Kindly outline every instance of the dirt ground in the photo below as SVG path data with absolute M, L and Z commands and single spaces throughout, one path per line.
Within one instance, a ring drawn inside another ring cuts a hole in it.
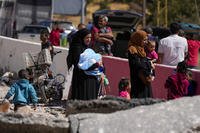
M 33 113 L 37 114 L 48 115 L 46 116 L 52 115 L 56 117 L 65 117 L 65 106 L 66 100 L 61 100 L 63 101 L 52 101 L 48 103 L 44 104 L 45 103 L 40 103 L 37 105 L 37 109 L 35 110 L 33 110 L 31 105 L 22 109 L 19 113 Z M 8 86 L 4 85 L 0 85 L 0 106 L 2 103 L 3 99 L 7 92 L 9 88 Z M 15 105 L 11 104 L 9 109 L 8 112 L 14 112 L 14 106 Z

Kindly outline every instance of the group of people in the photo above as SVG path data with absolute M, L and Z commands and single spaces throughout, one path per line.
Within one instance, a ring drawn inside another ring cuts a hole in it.
M 198 61 L 199 41 L 190 40 L 188 37 L 182 37 L 177 34 L 179 34 L 180 26 L 176 23 L 172 23 L 170 26 L 171 35 L 160 40 L 158 44 L 158 52 L 155 51 L 155 39 L 150 35 L 143 31 L 137 31 L 131 35 L 131 38 L 128 45 L 128 56 L 130 71 L 131 85 L 131 89 L 130 94 L 131 98 L 139 98 L 152 97 L 152 92 L 151 83 L 154 79 L 156 75 L 154 69 L 155 69 L 154 62 L 172 66 L 177 66 L 176 72 L 172 72 L 172 75 L 169 75 L 164 86 L 168 91 L 168 99 L 173 99 L 185 96 L 191 96 L 195 95 L 195 91 L 197 86 L 196 82 L 192 78 L 192 72 L 187 69 L 190 68 L 194 68 L 198 66 Z
M 111 48 L 112 43 L 113 45 L 113 36 L 112 31 L 110 27 L 106 26 L 108 22 L 108 18 L 105 15 L 99 16 L 98 25 L 93 27 L 91 31 L 85 28 L 80 30 L 75 33 L 69 48 L 69 52 L 67 58 L 67 64 L 69 70 L 74 65 L 73 73 L 71 89 L 71 99 L 77 99 L 84 100 L 97 99 L 98 95 L 101 84 L 105 77 L 105 69 L 103 65 L 102 60 L 100 60 L 101 63 L 97 60 L 93 58 L 89 65 L 86 69 L 82 69 L 79 64 L 83 54 L 89 49 L 94 50 L 96 54 L 103 55 L 112 55 Z M 155 44 L 156 46 L 155 40 L 144 31 L 136 31 L 131 35 L 130 40 L 128 46 L 128 55 L 130 71 L 130 80 L 126 79 L 127 83 L 121 82 L 120 80 L 120 84 L 126 84 L 124 89 L 120 88 L 128 93 L 119 93 L 123 96 L 126 94 L 128 99 L 133 98 L 137 98 L 152 97 L 151 83 L 154 79 L 155 75 L 154 68 L 155 70 L 154 62 L 158 61 L 158 56 L 155 50 Z M 103 70 L 101 74 L 98 77 L 95 75 L 87 72 L 89 71 L 95 71 L 97 68 L 99 71 L 100 65 Z M 86 61 L 91 59 L 84 57 Z
M 79 24 L 79 30 L 73 33 L 71 38 L 69 54 L 67 58 L 67 63 L 69 70 L 72 65 L 74 66 L 73 73 L 72 86 L 71 84 L 72 92 L 71 99 L 79 99 L 83 100 L 96 99 L 103 92 L 99 92 L 99 88 L 108 86 L 109 82 L 104 73 L 105 69 L 102 62 L 102 55 L 97 53 L 92 49 L 90 49 L 92 45 L 91 40 L 92 36 L 90 30 L 86 29 L 84 24 Z M 6 103 L 9 98 L 14 95 L 13 101 L 14 105 L 14 110 L 16 111 L 20 108 L 25 107 L 31 103 L 33 103 L 35 110 L 37 105 L 38 99 L 35 89 L 29 80 L 31 76 L 28 70 L 21 69 L 18 74 L 19 80 L 10 87 L 10 89 L 6 95 L 4 102 Z M 52 31 L 50 34 L 46 31 L 41 31 L 40 37 L 41 41 L 41 50 L 48 49 L 50 52 L 51 58 L 53 61 L 54 51 L 54 46 L 59 46 L 59 33 L 63 31 L 59 30 L 58 24 L 54 24 Z M 109 38 L 109 35 L 104 37 L 104 32 L 98 36 L 99 40 L 102 38 Z M 104 28 L 106 19 L 103 16 L 103 22 L 102 22 L 104 26 L 99 26 Z M 111 31 L 105 31 L 106 33 Z M 99 35 L 95 35 L 96 37 Z M 92 40 L 95 41 L 97 40 Z M 103 42 L 105 41 L 100 41 Z
M 108 20 L 107 16 L 101 15 L 98 20 L 98 25 L 95 26 L 90 30 L 84 27 L 79 30 L 75 33 L 74 32 L 73 37 L 70 44 L 69 51 L 67 58 L 67 62 L 68 68 L 69 70 L 73 65 L 73 74 L 72 78 L 71 89 L 70 98 L 73 99 L 85 100 L 96 99 L 103 93 L 98 90 L 103 90 L 102 88 L 108 87 L 108 81 L 105 74 L 105 68 L 102 61 L 102 55 L 112 55 L 111 50 L 111 46 L 113 43 L 113 36 L 111 28 L 107 26 Z M 86 66 L 82 64 L 86 64 L 87 68 Z
M 131 34 L 127 49 L 130 72 L 130 79 L 123 77 L 119 82 L 118 86 L 119 92 L 119 96 L 129 100 L 132 98 L 144 98 L 153 97 L 151 83 L 156 78 L 155 71 L 155 62 L 168 65 L 177 66 L 176 72 L 167 78 L 164 87 L 168 89 L 168 99 L 173 99 L 188 95 L 190 96 L 195 95 L 196 82 L 192 80 L 192 75 L 190 71 L 188 71 L 187 66 L 191 68 L 196 67 L 198 63 L 196 60 L 197 55 L 193 53 L 200 47 L 200 43 L 192 41 L 191 36 L 187 39 L 178 35 L 180 28 L 177 23 L 171 23 L 170 28 L 172 35 L 162 39 L 159 42 L 158 51 L 155 50 L 156 46 L 156 39 L 143 30 L 138 30 Z M 102 55 L 112 55 L 111 48 L 113 44 L 113 34 L 111 28 L 107 26 L 108 20 L 107 16 L 101 15 L 98 20 L 98 25 L 94 26 L 89 31 L 84 24 L 80 24 L 78 31 L 70 34 L 70 45 L 68 55 L 66 61 L 69 70 L 73 67 L 73 73 L 70 91 L 70 95 L 69 99 L 86 100 L 96 99 L 102 95 L 104 89 L 109 87 L 109 82 L 107 78 L 105 68 L 102 59 Z M 4 99 L 8 99 L 14 94 L 14 100 L 15 110 L 20 107 L 27 105 L 31 102 L 34 103 L 35 108 L 38 101 L 37 95 L 33 87 L 29 82 L 28 70 L 21 69 L 18 75 L 20 79 L 19 81 L 13 84 Z M 40 37 L 41 41 L 41 49 L 47 49 L 51 52 L 51 57 L 53 60 L 54 50 L 53 45 L 58 45 L 55 43 L 51 43 L 57 40 L 51 40 L 51 35 L 43 30 Z M 189 56 L 186 54 L 189 52 Z M 192 51 L 188 51 L 192 49 Z
M 32 72 L 27 69 L 21 69 L 20 71 L 19 69 L 18 76 L 19 80 L 13 84 L 11 86 L 5 97 L 3 102 L 6 103 L 8 103 L 9 98 L 13 96 L 14 94 L 13 101 L 14 107 L 14 111 L 18 112 L 18 110 L 23 109 L 27 110 L 29 109 L 27 105 L 31 104 L 32 102 L 33 106 L 33 109 L 36 110 L 38 101 L 38 97 L 35 89 L 33 85 L 32 84 Z M 41 51 L 45 49 L 48 49 L 50 53 L 51 57 L 52 61 L 53 60 L 54 52 L 54 48 L 52 44 L 49 39 L 50 34 L 49 33 L 48 31 L 44 30 L 40 32 L 41 47 Z
M 159 44 L 158 51 L 155 51 L 156 45 L 156 39 L 143 30 L 139 30 L 133 33 L 130 38 L 128 45 L 128 58 L 130 70 L 130 79 L 123 80 L 119 82 L 119 96 L 124 97 L 128 99 L 135 98 L 142 98 L 153 97 L 151 83 L 154 79 L 156 77 L 155 72 L 155 62 L 170 65 L 177 66 L 181 61 L 187 62 L 186 54 L 188 50 L 188 46 L 187 41 L 185 38 L 178 36 L 179 27 L 177 23 L 172 23 L 170 27 L 172 35 L 161 40 Z M 82 54 L 90 48 L 94 50 L 97 53 L 104 54 L 100 51 L 107 48 L 105 47 L 99 51 L 94 47 L 103 46 L 99 43 L 92 41 L 92 34 L 94 37 L 97 33 L 93 34 L 93 32 L 97 30 L 94 26 L 92 33 L 88 30 L 84 28 L 76 33 L 71 45 L 70 46 L 69 54 L 67 58 L 68 69 L 74 64 L 72 83 L 71 90 L 72 88 L 71 98 L 84 100 L 95 99 L 98 97 L 98 92 L 102 78 L 101 80 L 95 75 L 88 74 L 88 71 L 94 71 L 95 69 L 99 69 L 99 60 L 94 60 L 87 69 L 83 69 L 79 66 L 79 62 Z M 102 71 L 101 78 L 105 76 L 105 71 Z M 185 94 L 180 96 L 185 96 L 188 94 L 184 93 Z M 189 81 L 187 76 L 186 77 L 189 83 Z M 126 86 L 123 88 L 120 86 Z M 186 86 L 187 89 L 190 86 Z M 99 18 L 101 21 L 102 17 Z M 106 40 L 107 38 L 101 39 Z M 102 64 L 103 69 L 105 69 Z M 184 75 L 187 75 L 186 72 Z M 164 86 L 167 88 L 167 85 Z M 102 40 L 98 39 L 96 40 Z

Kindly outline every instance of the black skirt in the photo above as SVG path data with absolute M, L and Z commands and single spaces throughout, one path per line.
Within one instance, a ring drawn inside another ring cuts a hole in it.
M 71 99 L 84 100 L 86 100 L 97 99 L 98 91 L 99 88 L 97 87 L 99 86 L 98 83 L 99 83 L 97 78 L 95 76 L 87 75 L 86 75 L 82 69 L 81 71 L 78 67 L 74 68 L 72 80 L 72 86 L 71 90 L 72 92 Z

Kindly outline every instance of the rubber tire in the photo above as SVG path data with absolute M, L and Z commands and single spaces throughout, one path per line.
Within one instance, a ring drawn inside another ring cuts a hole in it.
M 48 102 L 48 98 L 47 98 L 45 90 L 46 86 L 44 85 L 43 85 L 39 88 L 41 93 L 41 98 L 42 102 L 47 103 Z
M 57 92 L 55 92 L 53 97 L 51 98 L 54 100 L 62 100 L 63 94 L 63 89 L 62 85 L 59 85 L 57 86 L 58 88 Z

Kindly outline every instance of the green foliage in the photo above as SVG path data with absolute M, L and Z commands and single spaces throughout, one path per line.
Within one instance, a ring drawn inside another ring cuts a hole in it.
M 168 13 L 168 25 L 172 22 L 176 21 L 180 21 L 184 22 L 200 24 L 200 22 L 199 17 L 196 16 L 199 14 L 200 8 L 200 0 L 196 0 L 198 5 L 198 9 L 199 11 L 197 13 L 195 2 L 195 0 L 168 0 L 168 7 L 167 5 Z M 147 16 L 147 23 L 149 23 L 153 25 L 156 25 L 157 9 L 157 0 L 154 0 L 153 4 L 148 4 L 147 7 L 151 13 L 151 15 Z M 164 25 L 164 14 L 165 16 L 164 7 L 165 6 L 164 4 L 165 0 L 160 0 L 161 2 L 161 10 L 160 8 L 161 13 L 159 19 L 160 17 L 160 25 Z
M 198 15 L 200 15 L 200 0 L 172 0 L 168 0 L 168 6 L 167 4 L 168 14 L 168 25 L 172 22 L 176 21 L 180 21 L 184 22 L 200 24 L 200 19 Z M 152 25 L 152 26 L 156 26 L 157 22 L 157 1 L 159 0 L 147 0 L 147 9 L 150 13 L 147 17 L 146 23 Z M 109 7 L 108 5 L 113 2 L 118 2 L 127 3 L 129 6 L 132 3 L 138 4 L 142 9 L 143 0 L 100 0 L 103 1 L 99 3 L 100 5 L 100 9 L 109 9 Z M 160 14 L 159 18 L 160 22 L 160 26 L 164 25 L 165 24 L 164 19 L 165 21 L 164 15 L 165 17 L 165 9 L 164 11 L 165 4 L 165 0 L 160 0 Z M 98 2 L 96 1 L 98 0 L 87 0 L 87 3 L 93 2 L 94 3 Z M 198 7 L 196 9 L 195 1 L 198 5 Z M 134 10 L 131 6 L 130 9 L 130 10 Z
M 100 5 L 100 9 L 108 9 L 109 7 L 108 6 L 109 2 L 107 1 L 103 2 L 101 2 Z

